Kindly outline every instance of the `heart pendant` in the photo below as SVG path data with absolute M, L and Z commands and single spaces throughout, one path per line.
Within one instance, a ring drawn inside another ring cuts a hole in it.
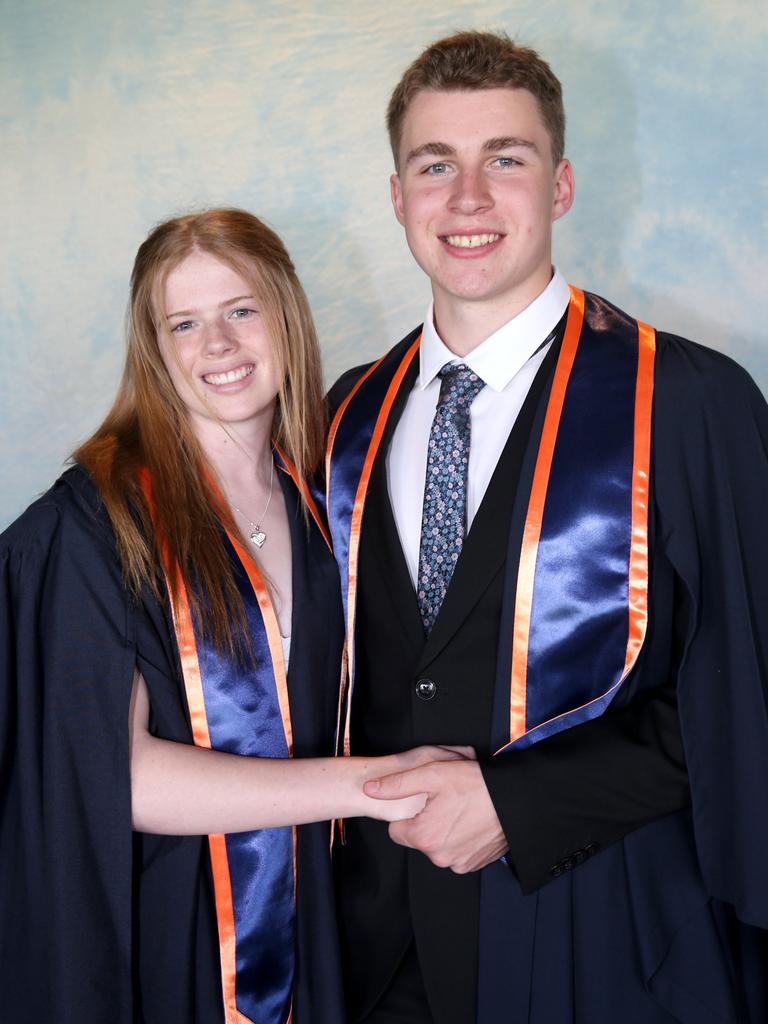
M 253 544 L 259 548 L 263 547 L 267 537 L 266 533 L 261 530 L 253 530 L 250 535 L 250 539 Z

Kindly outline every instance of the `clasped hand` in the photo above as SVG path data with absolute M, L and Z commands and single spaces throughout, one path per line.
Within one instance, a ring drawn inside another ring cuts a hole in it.
M 421 851 L 438 867 L 447 868 L 460 874 L 478 870 L 502 856 L 509 848 L 473 750 L 468 747 L 425 747 L 400 755 L 418 762 L 397 772 L 365 783 L 365 794 L 379 800 L 402 800 L 426 793 L 426 802 L 423 810 L 408 819 L 391 822 L 388 834 L 394 842 Z

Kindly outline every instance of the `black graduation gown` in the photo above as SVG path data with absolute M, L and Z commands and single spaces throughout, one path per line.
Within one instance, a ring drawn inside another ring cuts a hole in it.
M 0 1005 L 3 1024 L 98 1024 L 223 1022 L 217 931 L 207 837 L 173 837 L 132 833 L 127 722 L 134 665 L 141 670 L 150 692 L 152 733 L 179 742 L 191 743 L 191 729 L 168 608 L 146 594 L 136 603 L 123 586 L 110 524 L 89 476 L 75 466 L 0 537 Z M 291 480 L 280 472 L 291 526 L 293 551 L 293 613 L 291 657 L 288 678 L 296 756 L 333 755 L 343 625 L 336 566 L 314 523 L 307 531 Z M 338 1024 L 343 1019 L 327 825 L 319 824 L 298 829 L 298 959 L 294 1003 L 295 1024 Z
M 768 1016 L 768 549 L 763 530 L 768 498 L 768 406 L 748 374 L 726 356 L 672 335 L 659 334 L 654 402 L 652 469 L 655 557 L 665 559 L 674 570 L 677 634 L 671 661 L 691 795 L 691 807 L 638 828 L 527 896 L 499 863 L 487 869 L 480 960 L 479 1021 L 507 1018 L 537 1024 L 575 1024 L 579 1022 L 638 1024 L 764 1024 Z M 518 828 L 535 828 L 537 819 L 570 812 L 558 795 L 558 785 L 576 752 L 581 726 L 509 757 L 518 791 L 530 781 L 539 807 L 522 800 Z M 624 780 L 592 776 L 595 808 L 621 789 Z M 594 826 L 588 819 L 579 827 L 584 835 Z
M 467 922 L 447 898 L 432 916 L 452 944 L 470 945 L 472 959 L 463 973 L 452 961 L 443 985 L 450 993 L 472 987 L 461 1006 L 477 1002 L 477 1020 L 557 1024 L 657 1024 L 717 1022 L 763 1024 L 768 1018 L 768 556 L 762 523 L 768 503 L 768 407 L 749 376 L 727 357 L 674 336 L 659 333 L 654 404 L 652 469 L 652 594 L 663 590 L 671 603 L 669 619 L 649 637 L 637 668 L 604 716 L 519 751 L 483 763 L 486 781 L 508 838 L 518 877 L 501 861 L 482 871 L 482 909 Z M 642 709 L 655 699 L 665 704 L 670 686 L 677 700 L 692 806 L 662 817 L 653 809 L 665 799 L 648 791 L 655 778 L 644 770 L 650 745 L 661 750 L 666 739 L 643 726 Z M 436 1020 L 468 1024 L 467 1012 L 432 1007 Z M 455 730 L 419 736 L 421 741 L 468 742 Z M 513 574 L 521 535 L 511 535 L 506 569 Z M 576 855 L 597 835 L 600 840 L 597 856 Z M 410 871 L 427 872 L 421 854 L 410 854 Z M 515 502 L 524 509 L 529 491 L 522 479 Z M 543 408 L 528 447 L 535 453 Z M 462 877 L 445 880 L 444 890 L 464 884 Z M 343 377 L 336 398 L 352 383 Z M 623 774 L 614 771 L 621 763 L 633 769 Z

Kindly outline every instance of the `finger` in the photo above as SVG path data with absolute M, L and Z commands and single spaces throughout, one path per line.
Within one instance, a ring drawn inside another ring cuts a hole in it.
M 474 747 L 467 745 L 454 745 L 453 744 L 442 746 L 438 749 L 455 754 L 456 758 L 461 758 L 467 760 L 477 760 L 477 755 Z M 442 758 L 434 758 L 437 760 Z
M 367 781 L 363 788 L 367 796 L 385 800 L 393 800 L 428 792 L 429 787 L 425 785 L 423 773 L 418 769 L 412 769 L 405 772 L 400 772 L 385 776 L 381 778 Z
M 448 761 L 452 760 L 463 759 L 469 756 L 465 751 L 471 751 L 472 747 L 463 747 L 451 745 L 439 745 L 437 746 L 422 748 L 431 755 L 430 761 Z
M 412 769 L 436 761 L 454 760 L 465 756 L 461 751 L 468 748 L 453 748 L 447 745 L 425 745 L 402 753 L 397 756 L 403 769 Z
M 383 820 L 393 822 L 412 819 L 422 811 L 426 805 L 427 801 L 427 793 L 421 793 L 414 796 L 405 798 L 399 800 L 385 801 L 383 804 Z
M 411 822 L 407 820 L 390 823 L 388 829 L 389 837 L 394 842 L 405 847 L 413 848 L 413 843 L 411 839 Z

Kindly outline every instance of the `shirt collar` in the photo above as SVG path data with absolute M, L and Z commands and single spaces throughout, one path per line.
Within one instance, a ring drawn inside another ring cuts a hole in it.
M 418 386 L 422 389 L 427 387 L 446 363 L 463 363 L 479 375 L 492 390 L 502 392 L 522 367 L 559 323 L 570 301 L 569 288 L 562 274 L 555 268 L 552 278 L 542 293 L 520 313 L 494 332 L 465 357 L 459 358 L 447 348 L 435 329 L 432 303 L 430 303 L 424 323 L 420 348 L 420 372 Z

